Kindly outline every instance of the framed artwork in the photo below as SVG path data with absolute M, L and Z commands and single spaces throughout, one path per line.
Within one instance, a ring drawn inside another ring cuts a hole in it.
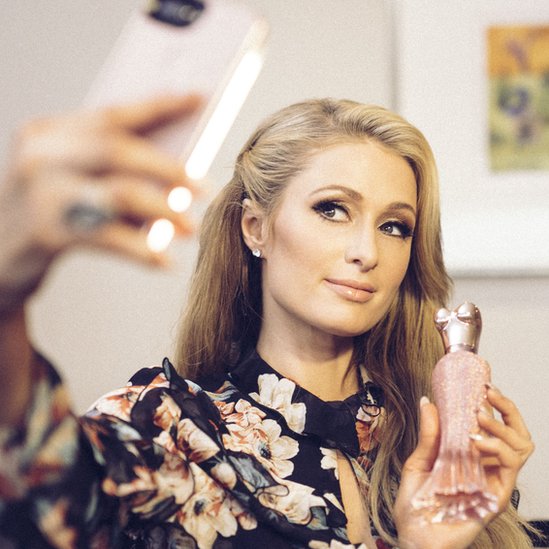
M 489 138 L 490 166 L 494 170 L 549 169 L 549 25 L 508 26 L 494 26 L 487 29 L 487 64 L 489 83 Z
M 445 259 L 451 274 L 458 277 L 485 276 L 547 276 L 549 272 L 549 83 L 549 2 L 505 0 L 486 0 L 482 2 L 406 2 L 397 0 L 396 41 L 395 51 L 396 109 L 424 132 L 433 149 L 439 170 Z

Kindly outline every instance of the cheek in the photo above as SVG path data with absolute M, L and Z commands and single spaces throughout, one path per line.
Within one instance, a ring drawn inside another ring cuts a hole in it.
M 405 277 L 410 263 L 411 246 L 407 244 L 405 248 L 388 250 L 385 258 L 386 272 L 386 279 L 395 292 L 397 291 Z
M 278 218 L 273 226 L 266 251 L 267 257 L 276 269 L 302 268 L 306 269 L 314 264 L 318 261 L 320 236 L 318 231 L 312 230 L 311 223 L 297 215 L 289 215 Z
M 311 295 L 314 291 L 319 278 L 325 276 L 327 267 L 330 262 L 326 257 L 326 250 L 317 231 L 311 231 L 307 223 L 300 223 L 299 219 L 286 217 L 279 219 L 272 229 L 271 237 L 266 247 L 265 262 L 263 266 L 263 273 L 264 291 L 271 294 L 278 301 L 303 303 L 305 297 Z
M 407 250 L 403 255 L 400 261 L 399 262 L 399 266 L 397 267 L 398 271 L 400 274 L 400 281 L 402 282 L 407 272 L 410 263 L 411 253 L 411 245 L 407 245 Z

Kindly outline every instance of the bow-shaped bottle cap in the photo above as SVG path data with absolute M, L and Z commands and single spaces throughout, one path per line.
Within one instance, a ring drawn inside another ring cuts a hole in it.
M 447 353 L 462 350 L 478 353 L 479 341 L 482 327 L 482 323 L 480 311 L 473 303 L 466 302 L 451 311 L 443 308 L 436 313 L 435 320 L 436 327 L 440 333 Z

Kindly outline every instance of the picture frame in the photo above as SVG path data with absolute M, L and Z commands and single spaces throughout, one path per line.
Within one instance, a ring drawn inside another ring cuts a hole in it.
M 500 276 L 546 276 L 549 272 L 549 171 L 541 169 L 493 171 L 490 164 L 489 137 L 489 79 L 487 67 L 487 30 L 496 25 L 539 25 L 544 19 L 549 22 L 549 4 L 528 0 L 522 2 L 487 0 L 481 3 L 471 2 L 457 3 L 397 2 L 395 58 L 396 110 L 423 131 L 434 151 L 440 178 L 442 221 L 445 260 L 451 275 L 455 277 Z

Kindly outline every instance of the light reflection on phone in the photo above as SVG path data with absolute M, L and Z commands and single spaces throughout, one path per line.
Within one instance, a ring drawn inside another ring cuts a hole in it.
M 159 219 L 154 222 L 149 230 L 147 237 L 147 246 L 151 251 L 159 253 L 164 252 L 170 244 L 175 234 L 175 229 L 173 223 L 166 219 Z
M 206 175 L 227 134 L 260 72 L 263 64 L 263 55 L 260 51 L 251 50 L 244 54 L 232 75 L 224 91 L 200 137 L 193 149 L 185 165 L 185 169 L 189 178 L 196 180 L 202 180 Z
M 192 193 L 188 188 L 179 186 L 172 189 L 169 194 L 167 199 L 168 205 L 174 212 L 181 213 L 185 212 L 190 206 L 192 202 Z

